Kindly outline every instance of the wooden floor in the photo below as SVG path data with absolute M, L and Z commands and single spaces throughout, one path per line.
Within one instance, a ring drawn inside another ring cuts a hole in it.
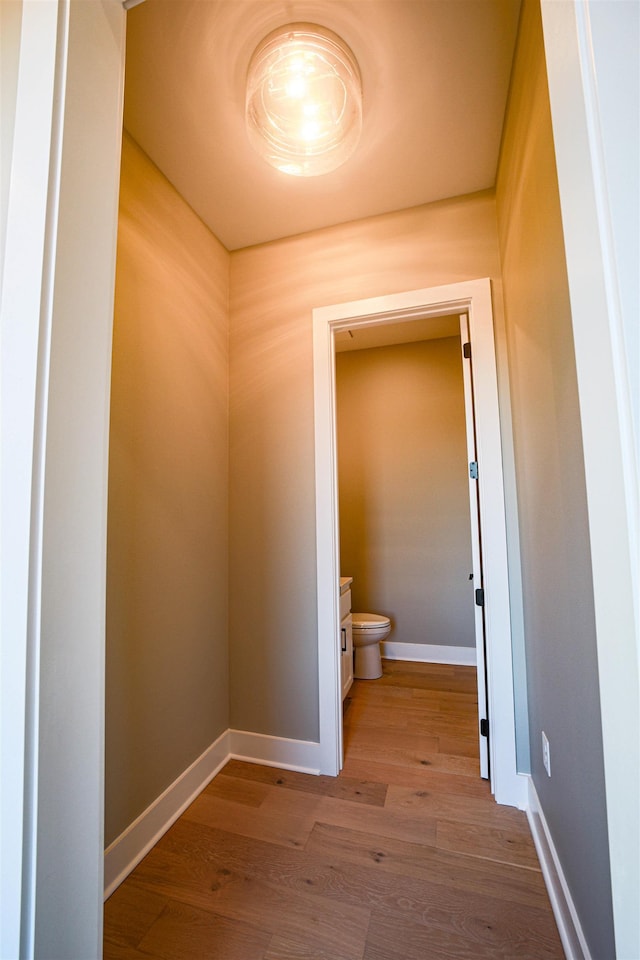
M 231 760 L 105 904 L 105 960 L 403 960 L 564 957 L 524 813 L 496 805 L 478 771 L 474 668 L 384 661 L 385 677 L 375 681 L 356 681 L 345 705 L 345 767 L 338 779 L 309 776 Z

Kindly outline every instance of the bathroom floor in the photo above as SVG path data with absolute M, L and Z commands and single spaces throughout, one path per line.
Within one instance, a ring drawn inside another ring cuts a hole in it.
M 560 958 L 564 957 L 525 816 L 515 809 L 497 806 L 478 773 L 475 670 L 469 667 L 384 661 L 384 676 L 377 681 L 355 681 L 344 708 L 345 765 L 339 778 L 316 777 L 231 760 L 105 904 L 104 960 L 420 960 L 460 958 Z

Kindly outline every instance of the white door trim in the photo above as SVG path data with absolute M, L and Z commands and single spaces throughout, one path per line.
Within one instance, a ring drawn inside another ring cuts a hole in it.
M 478 430 L 477 443 L 481 477 L 479 485 L 481 522 L 485 532 L 482 548 L 485 577 L 485 611 L 487 635 L 487 670 L 489 702 L 491 777 L 492 789 L 498 802 L 523 807 L 527 801 L 522 779 L 517 773 L 506 527 L 498 399 L 490 279 L 481 279 L 317 308 L 313 312 L 318 637 L 319 715 L 321 772 L 335 776 L 341 767 L 342 735 L 338 645 L 339 627 L 339 552 L 335 412 L 335 361 L 334 332 L 360 324 L 369 325 L 468 312 L 470 337 L 474 354 L 474 393 Z
M 620 55 L 621 41 L 634 30 L 634 4 L 609 4 L 605 21 L 593 15 L 599 5 L 590 0 L 567 0 L 563 4 L 542 0 L 541 11 L 572 318 L 584 458 L 596 632 L 612 898 L 617 957 L 640 957 L 640 820 L 640 608 L 637 583 L 640 576 L 640 497 L 637 424 L 632 413 L 634 370 L 638 368 L 630 333 L 637 325 L 637 210 L 630 193 L 637 174 L 637 63 Z
M 3 786 L 0 825 L 0 957 L 98 957 L 102 956 L 104 673 L 108 419 L 126 20 L 120 0 L 86 3 L 52 0 L 22 3 L 20 30 L 6 32 L 8 50 L 19 66 L 14 101 L 8 105 L 14 129 L 9 177 L 0 323 L 3 349 L 2 515 L 3 553 L 1 657 L 2 669 L 0 776 Z
M 61 145 L 60 115 L 56 108 L 56 79 L 61 67 L 59 20 L 65 17 L 67 4 L 24 4 L 13 42 L 18 71 L 16 79 L 14 130 L 8 182 L 5 245 L 0 282 L 1 385 L 2 393 L 0 433 L 2 437 L 0 527 L 3 561 L 1 568 L 2 619 L 0 633 L 0 754 L 3 801 L 0 810 L 0 901 L 4 907 L 0 927 L 0 957 L 28 955 L 34 930 L 35 882 L 30 853 L 35 847 L 34 815 L 35 754 L 30 741 L 37 701 L 37 677 L 34 662 L 34 639 L 40 615 L 39 577 L 42 546 L 37 523 L 43 510 L 43 489 L 39 469 L 44 445 L 39 377 L 39 343 L 47 343 L 50 326 L 50 290 L 54 268 L 49 221 L 59 182 L 50 174 Z

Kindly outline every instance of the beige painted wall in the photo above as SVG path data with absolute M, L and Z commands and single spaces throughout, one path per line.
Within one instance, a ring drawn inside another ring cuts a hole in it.
M 338 457 L 341 571 L 353 576 L 352 609 L 386 614 L 392 619 L 391 641 L 469 647 L 475 646 L 473 585 L 468 578 L 472 569 L 464 399 L 460 338 L 450 337 L 413 343 L 342 353 L 336 359 Z
M 231 721 L 235 728 L 297 739 L 317 739 L 318 734 L 312 335 L 312 308 L 323 305 L 469 279 L 500 276 L 493 193 L 487 192 L 339 226 L 231 254 L 230 411 L 230 685 Z
M 597 658 L 584 468 L 572 326 L 539 7 L 538 3 L 525 0 L 497 184 L 497 204 L 508 351 L 511 377 L 523 579 L 527 673 L 529 690 L 532 776 L 594 957 L 614 956 Z M 550 740 L 552 778 L 542 768 L 541 730 Z
M 228 727 L 227 595 L 228 503 L 228 254 L 154 166 L 128 137 L 123 149 L 113 355 L 108 528 L 106 732 L 106 844 L 111 841 Z

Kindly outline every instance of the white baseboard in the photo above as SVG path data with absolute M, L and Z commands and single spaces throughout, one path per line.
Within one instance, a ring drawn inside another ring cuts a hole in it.
M 287 739 L 244 731 L 230 730 L 230 756 L 235 759 L 316 775 L 320 773 L 320 743 Z
M 381 646 L 382 657 L 386 659 L 418 662 L 476 666 L 476 647 L 465 647 L 397 642 L 393 641 L 382 641 Z
M 104 851 L 104 898 L 108 898 L 229 759 L 229 730 L 225 732 L 209 747 Z
M 236 730 L 227 730 L 188 768 L 104 851 L 104 899 L 108 898 L 196 797 L 231 758 L 291 770 L 318 775 L 320 771 L 320 743 L 294 740 Z
M 568 960 L 593 960 L 557 853 L 532 778 L 528 777 L 528 801 L 527 814 L 540 864 L 564 951 Z

